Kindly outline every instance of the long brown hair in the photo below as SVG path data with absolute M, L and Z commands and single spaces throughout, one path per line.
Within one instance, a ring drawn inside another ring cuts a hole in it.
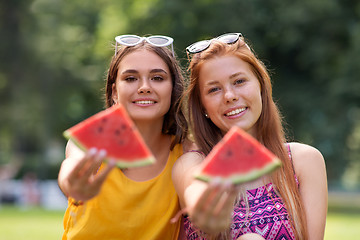
M 181 143 L 186 137 L 188 126 L 180 104 L 180 99 L 184 90 L 184 81 L 183 72 L 178 61 L 169 48 L 165 47 L 156 47 L 144 41 L 134 46 L 122 46 L 112 58 L 107 74 L 105 93 L 105 104 L 107 108 L 114 104 L 112 97 L 113 94 L 112 89 L 113 84 L 116 82 L 119 66 L 124 57 L 130 53 L 141 49 L 145 49 L 156 54 L 169 66 L 172 83 L 171 102 L 169 111 L 165 114 L 162 130 L 163 134 L 175 135 L 174 139 L 171 145 L 172 150 L 176 143 Z
M 199 73 L 202 66 L 207 60 L 220 56 L 231 55 L 239 58 L 248 64 L 260 83 L 262 103 L 263 108 L 260 116 L 256 124 L 257 132 L 256 138 L 282 160 L 282 167 L 277 171 L 272 174 L 271 179 L 288 209 L 295 234 L 297 239 L 307 239 L 307 229 L 305 216 L 299 190 L 294 175 L 294 171 L 292 163 L 289 159 L 287 150 L 285 146 L 286 141 L 282 123 L 282 117 L 272 97 L 272 86 L 270 76 L 265 66 L 257 57 L 242 37 L 235 44 L 227 44 L 214 40 L 211 44 L 209 48 L 192 56 L 189 67 L 190 75 L 190 81 L 186 92 L 182 99 L 187 105 L 191 130 L 196 143 L 201 150 L 207 155 L 223 136 L 220 129 L 208 118 L 205 117 L 203 106 L 200 95 L 199 82 Z

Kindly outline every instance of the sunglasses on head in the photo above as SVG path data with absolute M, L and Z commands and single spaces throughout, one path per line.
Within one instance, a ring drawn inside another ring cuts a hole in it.
M 175 56 L 173 46 L 173 38 L 166 36 L 159 35 L 155 35 L 147 37 L 142 37 L 135 35 L 122 35 L 115 37 L 116 44 L 115 47 L 115 54 L 116 56 L 118 44 L 128 46 L 134 46 L 144 41 L 144 40 L 150 44 L 157 47 L 163 47 L 171 45 L 171 48 L 173 56 Z
M 199 41 L 190 45 L 186 49 L 187 52 L 193 54 L 201 52 L 205 50 L 210 46 L 212 41 L 215 40 L 217 40 L 224 43 L 231 44 L 232 44 L 238 41 L 242 36 L 242 34 L 240 33 L 228 33 L 209 40 L 205 40 Z

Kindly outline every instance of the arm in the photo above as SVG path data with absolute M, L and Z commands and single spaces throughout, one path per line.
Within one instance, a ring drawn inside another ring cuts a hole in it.
M 210 183 L 210 184 L 194 179 L 194 175 L 199 169 L 201 163 L 204 158 L 201 154 L 191 152 L 186 153 L 178 159 L 173 168 L 172 176 L 175 188 L 179 197 L 181 208 L 186 209 L 187 212 L 192 222 L 203 231 L 211 235 L 216 234 L 227 229 L 230 225 L 231 221 L 231 214 L 233 210 L 234 203 L 237 193 L 233 185 L 216 181 Z
M 86 201 L 97 195 L 100 190 L 102 184 L 111 170 L 115 166 L 114 162 L 110 162 L 101 172 L 97 173 L 98 170 L 107 152 L 101 150 L 91 149 L 86 153 L 81 150 L 71 141 L 69 141 L 66 147 L 66 158 L 61 165 L 58 177 L 58 183 L 60 188 L 67 197 L 71 197 L 77 200 Z
M 309 238 L 310 240 L 314 239 L 316 240 L 324 238 L 325 227 L 327 211 L 327 199 L 328 195 L 327 188 L 327 182 L 325 162 L 321 153 L 316 149 L 308 145 L 296 143 L 291 143 L 290 147 L 292 152 L 294 166 L 296 174 L 300 183 L 300 190 L 301 198 L 303 202 L 306 216 L 307 225 Z

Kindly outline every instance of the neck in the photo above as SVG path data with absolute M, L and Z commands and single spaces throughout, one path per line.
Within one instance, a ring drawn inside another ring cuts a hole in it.
M 159 151 L 159 149 L 161 149 L 168 145 L 166 144 L 169 142 L 170 136 L 162 133 L 162 128 L 163 122 L 161 121 L 151 121 L 145 120 L 147 121 L 136 121 L 135 123 L 137 127 L 138 130 L 142 136 L 145 142 L 149 148 L 153 153 L 155 156 Z

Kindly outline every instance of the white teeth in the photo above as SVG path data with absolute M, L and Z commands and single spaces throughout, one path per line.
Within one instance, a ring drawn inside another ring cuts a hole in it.
M 238 114 L 246 110 L 246 108 L 241 108 L 234 110 L 226 114 L 226 116 L 230 116 Z
M 147 100 L 143 101 L 135 101 L 136 104 L 153 104 L 156 102 L 152 101 Z

